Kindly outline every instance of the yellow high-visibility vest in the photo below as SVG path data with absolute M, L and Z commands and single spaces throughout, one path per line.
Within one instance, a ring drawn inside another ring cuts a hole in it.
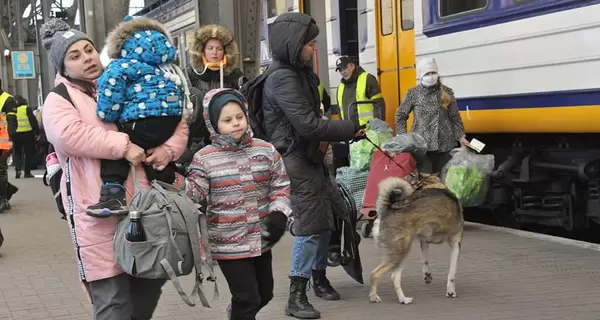
M 18 126 L 16 132 L 19 133 L 24 132 L 28 132 L 33 130 L 30 123 L 27 113 L 27 105 L 22 105 L 18 107 L 17 108 L 16 116 L 17 118 Z
M 6 92 L 2 92 L 4 93 L 0 94 L 0 112 L 3 112 L 3 109 L 4 105 L 8 99 L 12 97 L 11 95 Z
M 12 97 L 9 93 L 3 92 L 0 96 L 0 150 L 11 150 L 13 144 L 10 142 L 7 124 L 5 120 L 5 114 L 2 112 L 4 105 L 8 99 Z
M 368 72 L 363 72 L 357 77 L 356 92 L 356 102 L 372 101 L 382 97 L 382 94 L 377 94 L 369 99 L 366 95 L 367 84 L 367 80 Z M 357 107 L 359 125 L 364 125 L 370 120 L 374 118 L 374 106 L 372 103 L 366 104 L 358 104 Z M 337 100 L 341 115 L 342 119 L 346 119 L 344 112 L 343 95 L 345 88 L 345 84 L 342 82 L 339 86 L 337 92 Z
M 320 99 L 321 103 L 323 100 L 324 88 L 320 82 L 318 86 L 318 87 Z

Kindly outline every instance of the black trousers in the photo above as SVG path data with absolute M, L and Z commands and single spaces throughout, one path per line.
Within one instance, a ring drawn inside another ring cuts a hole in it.
M 160 146 L 172 136 L 181 120 L 181 117 L 153 117 L 151 118 L 141 119 L 134 121 L 130 121 L 119 125 L 119 131 L 128 134 L 131 142 L 146 150 Z M 116 183 L 123 184 L 127 178 L 131 168 L 129 163 L 126 159 L 112 160 L 103 159 L 101 162 L 101 176 L 103 183 L 111 182 Z M 160 171 L 154 170 L 151 165 L 144 165 L 145 172 L 149 181 L 158 180 L 172 184 L 175 172 L 175 165 L 172 161 L 164 170 Z
M 23 132 L 17 133 L 12 137 L 13 143 L 13 154 L 15 169 L 16 172 L 20 172 L 22 169 L 27 174 L 31 172 L 32 166 L 33 161 L 36 154 L 36 146 L 35 135 L 33 131 Z
M 445 165 L 451 158 L 449 151 L 444 152 L 434 151 L 429 151 L 423 158 L 419 160 L 417 165 L 419 172 L 431 174 L 437 173 L 441 173 L 442 169 Z
M 342 167 L 347 167 L 350 165 L 349 158 L 349 145 L 345 144 L 332 144 L 333 162 L 333 170 L 334 176 L 337 172 L 337 168 L 338 169 Z
M 8 198 L 8 185 L 9 187 L 8 178 L 8 165 L 7 163 L 9 155 L 10 157 L 11 152 L 7 150 L 0 150 L 0 198 Z
M 273 297 L 274 283 L 272 265 L 272 252 L 269 250 L 258 257 L 235 260 L 218 260 L 219 266 L 228 284 L 232 297 L 232 305 L 231 320 L 255 320 L 258 313 Z

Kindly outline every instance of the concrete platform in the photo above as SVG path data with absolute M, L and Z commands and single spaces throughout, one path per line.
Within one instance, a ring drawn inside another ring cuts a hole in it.
M 600 254 L 598 246 L 566 240 L 481 225 L 469 224 L 466 228 L 457 277 L 457 299 L 445 298 L 445 285 L 449 261 L 449 249 L 447 245 L 430 246 L 430 262 L 434 280 L 429 286 L 422 281 L 418 244 L 408 258 L 402 282 L 405 293 L 416 300 L 413 305 L 399 305 L 389 276 L 382 279 L 379 294 L 383 300 L 383 304 L 371 304 L 368 300 L 368 278 L 379 259 L 371 238 L 364 240 L 361 247 L 366 285 L 360 285 L 348 277 L 341 268 L 333 268 L 328 271 L 332 283 L 342 295 L 343 301 L 327 302 L 317 299 L 309 292 L 309 299 L 323 314 L 322 319 L 368 320 L 383 319 L 441 319 L 448 320 L 553 319 L 588 320 L 600 318 Z M 13 181 L 21 190 L 12 201 L 13 211 L 0 214 L 0 226 L 5 236 L 5 244 L 0 250 L 0 319 L 90 319 L 91 308 L 80 287 L 68 228 L 55 209 L 49 189 L 43 186 L 41 179 L 23 179 Z M 164 292 L 154 319 L 225 319 L 224 310 L 230 298 L 225 280 L 220 279 L 221 299 L 216 301 L 212 309 L 190 308 L 182 302 L 169 283 L 165 285 Z M 292 238 L 288 234 L 274 250 L 275 298 L 259 315 L 259 319 L 286 319 L 283 310 L 287 297 L 289 264 Z M 190 279 L 182 281 L 191 291 L 192 283 Z

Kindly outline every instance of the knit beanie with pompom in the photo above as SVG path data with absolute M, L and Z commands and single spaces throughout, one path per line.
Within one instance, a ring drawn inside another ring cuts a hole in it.
M 41 39 L 46 50 L 50 56 L 54 67 L 62 74 L 64 70 L 64 59 L 71 45 L 80 40 L 86 40 L 93 44 L 93 42 L 87 34 L 72 28 L 65 22 L 59 19 L 52 19 L 41 26 L 40 31 Z

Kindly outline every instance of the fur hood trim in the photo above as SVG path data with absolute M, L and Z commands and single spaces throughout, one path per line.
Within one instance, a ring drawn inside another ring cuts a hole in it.
M 203 50 L 207 42 L 211 39 L 216 39 L 220 41 L 224 48 L 225 54 L 227 58 L 227 64 L 224 69 L 228 73 L 239 67 L 238 67 L 240 56 L 239 49 L 232 32 L 223 26 L 213 24 L 200 27 L 195 33 L 191 46 L 189 49 L 190 59 L 191 66 L 197 71 L 204 70 L 204 65 L 202 61 L 202 56 Z
M 121 58 L 121 50 L 125 41 L 138 31 L 143 30 L 155 30 L 165 35 L 173 45 L 173 40 L 169 32 L 165 26 L 156 20 L 143 17 L 141 17 L 119 23 L 108 35 L 106 41 L 106 46 L 108 57 L 112 59 L 116 59 Z

